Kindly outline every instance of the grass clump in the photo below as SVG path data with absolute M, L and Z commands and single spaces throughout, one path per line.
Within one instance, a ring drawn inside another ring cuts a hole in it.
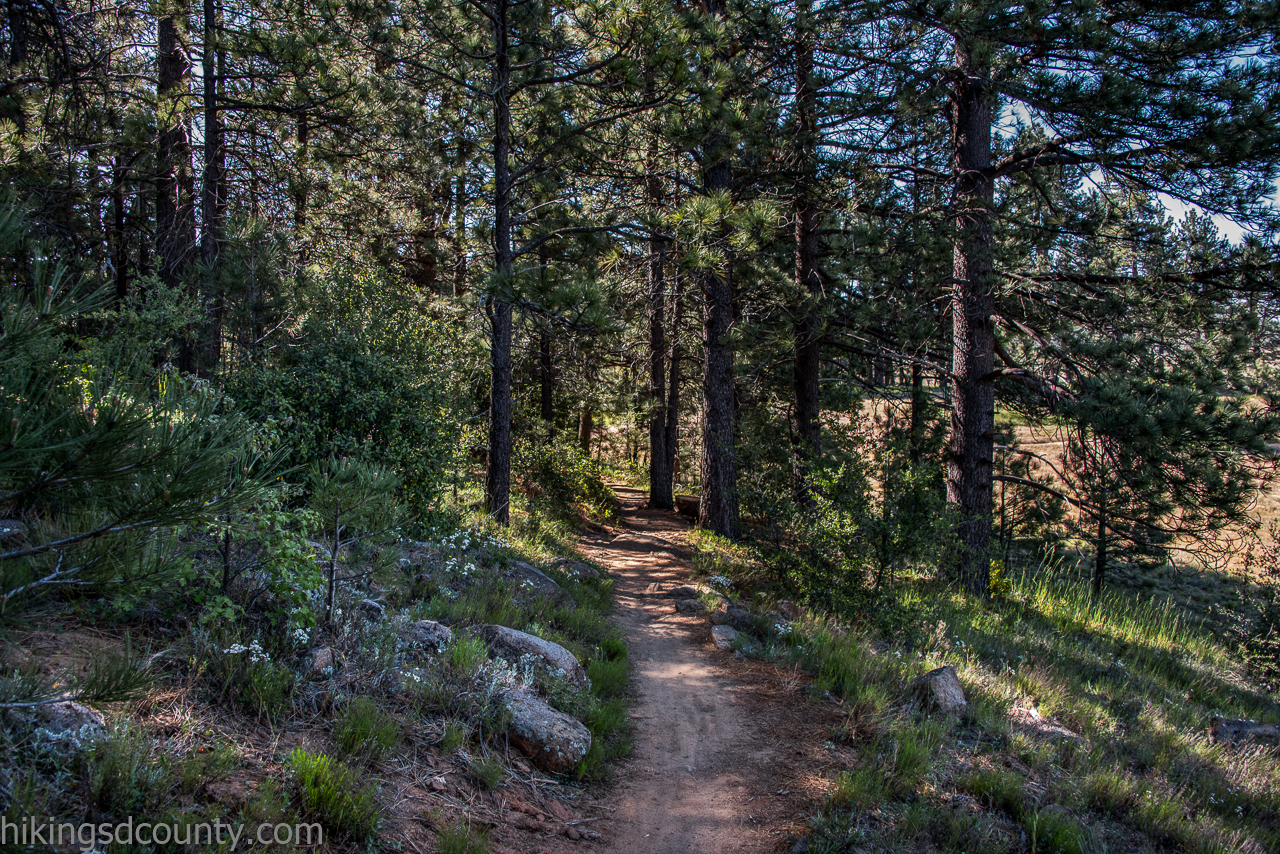
M 334 726 L 333 735 L 341 755 L 345 757 L 356 757 L 370 762 L 382 759 L 400 739 L 400 724 L 389 714 L 380 708 L 371 698 L 361 696 L 353 699 L 343 710 Z
M 289 761 L 296 779 L 303 808 L 318 819 L 333 833 L 347 836 L 358 842 L 371 838 L 378 828 L 380 816 L 376 800 L 376 785 L 361 782 L 361 774 L 349 766 L 326 755 L 311 753 L 299 747 L 292 752 Z
M 469 735 L 467 725 L 463 722 L 456 719 L 450 719 L 445 722 L 439 746 L 442 752 L 446 754 L 453 754 L 466 742 Z
M 435 851 L 439 854 L 489 854 L 491 847 L 485 831 L 474 829 L 468 822 L 458 821 L 441 828 L 437 831 Z
M 489 753 L 481 757 L 474 757 L 471 761 L 469 767 L 470 775 L 487 790 L 496 789 L 502 782 L 506 775 L 506 768 L 500 757 L 493 753 Z

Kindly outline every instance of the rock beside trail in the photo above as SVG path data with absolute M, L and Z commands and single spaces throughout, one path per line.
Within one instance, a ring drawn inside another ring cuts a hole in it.
M 913 682 L 909 690 L 914 700 L 925 708 L 938 713 L 947 714 L 963 712 L 967 707 L 967 703 L 962 686 L 953 666 L 948 665 L 926 673 Z
M 573 770 L 587 754 L 591 745 L 591 734 L 585 726 L 573 717 L 555 710 L 543 701 L 526 692 L 508 691 L 501 695 L 502 701 L 511 714 L 507 735 L 511 744 L 530 757 L 537 767 L 551 773 L 566 773 Z
M 1280 745 L 1280 729 L 1277 725 L 1257 722 L 1249 720 L 1232 720 L 1214 716 L 1210 722 L 1210 735 L 1213 742 L 1230 744 L 1249 743 Z
M 385 609 L 383 605 L 371 599 L 363 599 L 357 606 L 357 610 L 370 622 L 381 622 L 385 614 Z
M 682 585 L 671 589 L 665 593 L 665 597 L 676 599 L 686 599 L 697 598 L 708 589 L 691 585 Z
M 687 613 L 693 613 L 707 610 L 707 606 L 699 600 L 694 598 L 682 599 L 676 601 L 675 607 L 678 612 Z
M 441 651 L 452 641 L 452 633 L 450 628 L 438 622 L 430 620 L 421 620 L 408 625 L 402 632 L 402 637 L 409 642 L 430 649 Z
M 542 660 L 546 665 L 562 674 L 574 687 L 589 691 L 590 683 L 585 670 L 573 654 L 558 644 L 521 631 L 498 625 L 484 625 L 479 630 L 492 654 L 504 659 L 514 665 L 524 656 L 532 655 Z
M 568 573 L 575 575 L 580 579 L 594 579 L 600 577 L 600 571 L 587 563 L 566 557 L 560 557 L 553 561 L 553 565 Z
M 717 648 L 723 650 L 727 650 L 732 649 L 733 640 L 738 636 L 738 631 L 727 625 L 716 625 L 711 630 L 712 638 Z
M 102 714 L 80 703 L 69 700 L 34 707 L 34 714 L 40 726 L 51 733 L 57 734 L 79 731 L 87 727 L 90 733 L 97 734 L 104 730 L 106 722 Z
M 741 631 L 750 631 L 754 628 L 755 620 L 750 612 L 738 606 L 723 602 L 711 613 L 711 622 L 716 625 L 730 625 Z
M 697 496 L 682 495 L 678 495 L 673 498 L 677 511 L 682 515 L 696 520 L 699 516 L 700 504 L 700 500 Z
M 513 561 L 509 567 L 509 573 L 516 581 L 519 586 L 529 590 L 538 596 L 553 599 L 557 604 L 566 605 L 572 603 L 572 597 L 551 578 L 531 564 L 521 561 Z

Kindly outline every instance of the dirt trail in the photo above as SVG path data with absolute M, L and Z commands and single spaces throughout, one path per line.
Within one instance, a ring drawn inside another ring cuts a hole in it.
M 765 663 L 735 660 L 731 652 L 715 650 L 705 617 L 677 614 L 665 591 L 687 580 L 690 568 L 681 544 L 687 525 L 676 513 L 644 509 L 645 493 L 617 486 L 624 524 L 618 535 L 590 534 L 581 539 L 580 548 L 615 577 L 618 620 L 626 628 L 634 670 L 636 740 L 633 756 L 619 768 L 609 799 L 617 810 L 603 828 L 603 850 L 641 854 L 696 851 L 705 854 L 778 851 L 803 824 L 805 804 L 821 794 L 823 769 L 833 761 L 822 746 L 836 714 L 828 705 L 808 701 L 798 690 L 808 682 Z

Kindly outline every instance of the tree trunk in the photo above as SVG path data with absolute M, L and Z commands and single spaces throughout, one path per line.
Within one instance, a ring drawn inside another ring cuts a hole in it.
M 1092 594 L 1095 600 L 1101 595 L 1105 578 L 1106 564 L 1108 558 L 1107 525 L 1105 498 L 1099 509 L 1097 523 L 1097 542 L 1095 560 L 1091 581 L 1092 585 Z
M 803 304 L 796 318 L 793 375 L 795 424 L 795 442 L 793 468 L 793 490 L 796 503 L 803 507 L 811 507 L 813 502 L 810 486 L 812 470 L 821 453 L 819 377 L 820 373 L 820 317 L 821 280 L 817 265 L 820 249 L 818 229 L 817 180 L 817 153 L 816 95 L 812 77 L 813 55 L 811 0 L 796 0 L 795 72 L 797 155 L 800 165 L 795 202 L 795 287 Z
M 467 193 L 465 167 L 465 140 L 461 137 L 457 144 L 456 164 L 457 172 L 457 185 L 455 190 L 453 242 L 453 296 L 458 297 L 465 291 L 467 267 L 465 250 Z
M 910 445 L 910 460 L 913 465 L 917 465 L 921 462 L 924 436 L 924 430 L 925 402 L 923 390 L 923 374 L 922 367 L 918 364 L 913 364 L 911 371 Z
M 666 250 L 665 241 L 655 232 L 650 235 L 648 250 L 649 342 L 649 452 L 650 508 L 673 509 L 671 458 L 667 451 L 668 402 L 666 384 L 665 289 L 664 265 Z M 646 175 L 646 201 L 651 215 L 656 216 L 662 202 L 660 179 L 655 173 L 651 162 Z
M 296 140 L 297 144 L 295 165 L 296 183 L 294 190 L 294 219 L 295 241 L 297 249 L 297 280 L 301 282 L 308 259 L 305 234 L 308 221 L 309 194 L 308 189 L 309 117 L 303 112 L 298 115 L 296 122 Z
M 954 274 L 952 306 L 953 324 L 953 397 L 947 478 L 948 500 L 960 510 L 958 572 L 960 579 L 972 592 L 986 594 L 989 587 L 989 551 L 991 530 L 994 429 L 994 335 L 992 319 L 994 266 L 991 221 L 993 183 L 987 172 L 991 165 L 992 97 L 987 90 L 986 69 L 975 66 L 973 59 L 984 47 L 956 39 L 957 78 L 951 95 L 957 218 L 953 252 Z
M 589 406 L 583 406 L 580 413 L 577 435 L 578 444 L 584 454 L 590 455 L 592 436 L 594 426 L 593 409 Z
M 684 279 L 682 274 L 677 274 L 674 280 L 674 288 L 671 299 L 671 326 L 669 364 L 669 376 L 667 384 L 667 395 L 664 450 L 666 455 L 665 467 L 674 497 L 674 489 L 677 478 L 676 464 L 679 434 L 679 409 L 680 369 L 682 356 L 679 344 L 680 329 L 683 318 L 683 295 Z
M 180 26 L 177 17 L 167 16 L 158 21 L 157 115 L 158 135 L 157 158 L 158 173 L 156 202 L 158 271 L 161 282 L 171 289 L 181 286 L 194 255 L 194 192 L 188 120 L 185 110 L 190 62 L 183 36 L 187 26 Z M 194 372 L 197 360 L 194 342 L 184 338 L 178 341 L 178 368 L 186 372 Z
M 704 302 L 703 337 L 704 351 L 701 486 L 699 525 L 732 540 L 739 537 L 738 499 L 736 483 L 734 356 L 728 337 L 732 327 L 734 295 L 732 254 L 728 248 L 729 228 L 725 223 L 719 236 L 727 258 L 723 269 L 704 272 L 700 276 Z M 726 117 L 715 108 L 717 113 L 707 116 L 711 125 L 704 146 L 702 161 L 705 165 L 703 179 L 704 192 L 708 195 L 731 192 L 730 140 L 719 125 Z M 725 0 L 708 0 L 708 15 L 722 19 L 726 17 Z M 718 52 L 717 60 L 725 61 L 728 57 Z
M 555 434 L 554 413 L 554 370 L 553 366 L 551 336 L 545 331 L 541 331 L 539 339 L 540 412 L 541 419 L 546 425 L 548 441 L 553 439 Z
M 122 302 L 127 298 L 129 285 L 128 272 L 128 246 L 126 224 L 124 189 L 125 170 L 122 164 L 123 158 L 118 153 L 114 158 L 112 172 L 112 212 L 113 216 L 112 239 L 112 256 L 115 269 L 115 294 L 117 302 Z
M 487 510 L 499 524 L 509 524 L 510 472 L 512 445 L 511 430 L 512 358 L 512 305 L 498 297 L 493 302 L 491 312 L 491 386 L 489 420 L 489 458 L 485 495 Z M 500 287 L 507 288 L 513 267 L 511 212 L 511 178 L 509 166 L 511 122 L 509 102 L 510 70 L 508 0 L 498 0 L 494 5 L 493 27 L 494 31 L 493 88 L 494 120 L 494 222 L 495 270 Z
M 225 153 L 218 96 L 222 69 L 218 67 L 217 35 L 218 11 L 215 0 L 203 0 L 203 45 L 202 54 L 204 126 L 202 202 L 201 261 L 205 269 L 207 280 L 202 299 L 205 317 L 200 340 L 199 374 L 206 378 L 215 374 L 221 355 L 222 323 L 224 308 L 222 295 L 217 290 L 216 266 L 221 252 L 226 204 L 225 171 Z

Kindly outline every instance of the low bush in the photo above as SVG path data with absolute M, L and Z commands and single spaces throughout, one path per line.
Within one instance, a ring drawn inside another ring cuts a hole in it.
M 301 804 L 306 811 L 320 820 L 331 833 L 346 836 L 358 842 L 368 839 L 376 832 L 380 819 L 380 813 L 376 800 L 376 785 L 364 782 L 358 771 L 326 755 L 310 753 L 299 746 L 288 758 L 298 786 Z
M 343 709 L 334 725 L 333 736 L 340 752 L 345 757 L 354 757 L 371 762 L 381 759 L 399 740 L 401 732 L 399 723 L 370 698 L 361 696 L 352 699 Z

